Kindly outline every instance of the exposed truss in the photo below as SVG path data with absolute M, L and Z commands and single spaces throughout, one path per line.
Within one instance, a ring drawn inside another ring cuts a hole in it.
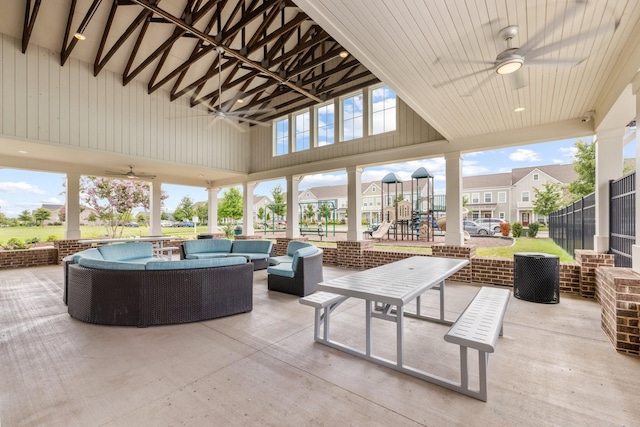
M 227 111 L 273 108 L 278 112 L 267 117 L 258 117 L 249 113 L 245 118 L 266 120 L 352 91 L 379 81 L 351 55 L 343 56 L 345 49 L 289 0 L 184 0 L 182 9 L 177 13 L 174 1 L 163 9 L 161 0 L 71 0 L 61 52 L 61 65 L 65 63 L 80 42 L 73 35 L 74 29 L 81 33 L 91 26 L 94 34 L 99 30 L 102 37 L 95 53 L 94 74 L 98 75 L 105 67 L 120 73 L 125 86 L 135 79 L 146 81 L 149 95 L 161 88 L 169 91 L 171 101 L 187 95 L 192 105 L 219 105 Z M 46 10 L 48 4 L 37 1 L 32 8 L 30 0 L 26 0 L 26 10 L 23 37 L 23 51 L 27 46 L 40 6 Z M 218 62 L 217 45 L 225 48 L 221 60 L 223 99 L 218 99 Z M 122 67 L 114 70 L 115 57 L 127 58 Z

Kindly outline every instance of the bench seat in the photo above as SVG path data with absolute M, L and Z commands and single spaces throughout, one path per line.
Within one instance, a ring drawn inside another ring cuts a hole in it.
M 460 345 L 461 387 L 463 393 L 484 401 L 487 401 L 487 372 L 488 354 L 494 352 L 498 336 L 502 335 L 503 320 L 510 296 L 510 291 L 506 289 L 482 287 L 471 302 L 465 309 L 444 337 L 445 341 Z M 479 353 L 479 391 L 469 389 L 468 378 L 467 348 L 477 349 Z
M 328 342 L 330 335 L 330 326 L 329 324 L 330 314 L 335 308 L 348 299 L 348 296 L 321 291 L 317 291 L 307 296 L 299 299 L 300 304 L 307 305 L 315 308 L 314 327 L 314 340 L 317 341 L 323 339 Z M 320 324 L 324 324 L 324 337 L 321 337 L 320 330 Z

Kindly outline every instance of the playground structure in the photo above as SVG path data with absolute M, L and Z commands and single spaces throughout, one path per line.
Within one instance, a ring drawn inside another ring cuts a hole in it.
M 381 181 L 382 192 L 381 196 L 382 200 L 381 206 L 383 222 L 372 236 L 373 238 L 380 239 L 385 235 L 390 239 L 398 240 L 421 239 L 433 242 L 434 236 L 434 230 L 433 181 L 434 177 L 422 166 L 412 174 L 410 200 L 404 200 L 404 183 L 395 173 L 388 173 Z

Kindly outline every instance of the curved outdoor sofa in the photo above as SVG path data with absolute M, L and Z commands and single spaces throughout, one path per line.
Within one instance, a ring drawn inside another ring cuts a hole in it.
M 117 260 L 102 260 L 92 249 L 77 254 L 73 263 L 67 264 L 68 283 L 67 298 L 69 314 L 74 318 L 85 322 L 98 324 L 145 327 L 155 325 L 184 323 L 211 319 L 251 311 L 253 291 L 253 265 L 242 256 L 214 259 L 167 261 L 142 257 Z M 133 244 L 127 243 L 122 245 L 111 245 L 109 249 L 97 248 L 109 256 L 117 252 L 132 252 L 132 248 L 123 246 Z M 133 248 L 133 252 L 139 252 L 138 248 Z
M 309 295 L 317 290 L 317 284 L 323 281 L 323 250 L 312 245 L 305 246 L 299 245 L 294 245 L 290 242 L 290 246 L 297 249 L 292 250 L 291 262 L 288 262 L 288 256 L 274 257 L 271 258 L 271 263 L 275 264 L 268 267 L 267 272 L 268 290 L 292 294 L 302 297 Z

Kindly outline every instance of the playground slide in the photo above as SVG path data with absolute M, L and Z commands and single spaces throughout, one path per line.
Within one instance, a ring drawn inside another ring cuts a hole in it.
M 380 224 L 380 225 L 376 231 L 372 232 L 371 237 L 374 239 L 382 239 L 387 233 L 393 222 L 385 221 L 384 222 Z
M 437 224 L 439 229 L 443 231 L 443 232 L 446 231 L 446 217 L 441 217 L 436 220 Z M 465 230 L 466 231 L 463 231 L 465 240 L 469 240 L 471 237 L 469 233 Z

